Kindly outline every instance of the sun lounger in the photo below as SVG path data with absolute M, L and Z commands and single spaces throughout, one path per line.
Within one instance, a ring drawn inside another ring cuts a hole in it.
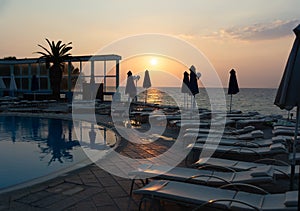
M 273 129 L 276 129 L 274 130 L 279 129 L 285 129 L 295 131 L 295 126 L 288 126 L 277 125 L 273 126 Z M 300 127 L 299 128 L 300 130 Z
M 191 121 L 181 121 L 176 123 L 176 126 L 184 129 L 191 128 L 208 128 L 212 125 L 216 127 L 226 125 L 224 126 L 235 124 L 235 121 L 231 120 L 227 120 L 224 124 L 222 121 L 218 122 L 217 121 L 213 122 L 201 122 L 193 120 L 189 120 Z
M 226 129 L 225 127 L 224 131 L 208 129 L 209 128 L 187 128 L 185 132 L 188 133 L 201 133 L 208 134 L 208 133 L 212 134 L 216 134 L 233 135 L 239 135 L 251 132 L 255 130 L 255 127 L 253 126 L 247 126 L 241 129 Z
M 276 136 L 282 135 L 289 136 L 294 136 L 295 132 L 295 128 L 293 129 L 277 128 L 278 129 L 273 129 L 272 132 L 273 135 Z
M 145 165 L 140 166 L 137 170 L 129 173 L 129 176 L 134 176 L 131 187 L 131 192 L 136 179 L 145 179 L 150 178 L 170 180 L 186 182 L 199 184 L 203 184 L 211 186 L 219 186 L 232 183 L 245 183 L 258 185 L 259 184 L 264 184 L 274 182 L 273 173 L 273 167 L 265 165 L 255 168 L 253 168 L 248 171 L 239 172 L 231 171 L 227 172 L 223 172 L 212 170 L 201 170 L 193 168 L 177 167 L 173 168 L 169 166 L 151 165 Z
M 249 148 L 268 147 L 276 143 L 284 143 L 284 140 L 281 141 L 283 142 L 278 142 L 278 140 L 275 141 L 271 139 L 253 140 L 249 141 L 232 139 L 220 139 L 220 141 L 209 141 L 206 139 L 201 138 L 196 140 L 196 143 L 200 143 L 205 144 L 205 143 L 222 145 L 229 146 L 250 147 Z
M 196 140 L 196 143 L 200 143 L 205 144 L 205 143 L 210 144 L 214 144 L 231 146 L 246 147 L 253 148 L 264 147 L 268 147 L 272 145 L 273 144 L 280 143 L 285 144 L 287 140 L 285 138 L 281 137 L 273 137 L 270 139 L 266 139 L 248 140 L 244 140 L 232 139 L 222 138 L 218 141 L 217 142 L 218 138 L 216 141 L 212 139 L 206 139 L 208 138 L 203 139 L 199 138 Z M 188 138 L 188 137 L 189 136 L 185 137 Z
M 189 144 L 187 148 L 195 150 L 196 149 L 202 150 L 203 149 L 208 150 L 212 150 L 216 152 L 223 153 L 228 153 L 228 154 L 232 153 L 236 154 L 236 153 L 244 155 L 266 155 L 283 154 L 281 153 L 287 154 L 288 152 L 285 146 L 281 143 L 275 143 L 267 147 L 262 147 L 255 149 L 249 148 L 249 147 L 229 146 L 217 145 L 211 144 L 210 145 L 208 141 L 205 145 L 200 143 L 190 144 Z
M 228 139 L 247 140 L 252 140 L 265 137 L 263 131 L 259 130 L 255 130 L 248 133 L 237 135 L 230 135 L 222 134 L 220 131 L 219 133 L 209 132 L 209 135 L 211 137 L 220 137 L 221 134 L 223 136 L 221 137 Z M 207 138 L 208 134 L 208 133 L 201 133 L 201 128 L 198 132 L 191 129 L 187 129 L 183 137 L 190 138 Z
M 240 191 L 224 189 L 218 188 L 195 184 L 164 180 L 155 180 L 142 188 L 134 191 L 134 194 L 143 195 L 139 205 L 140 210 L 145 201 L 158 199 L 158 201 L 164 200 L 171 201 L 177 204 L 181 204 L 195 207 L 196 209 L 205 208 L 228 210 L 249 210 L 274 211 L 297 210 L 298 196 L 298 191 L 292 191 L 276 194 L 257 194 Z
M 224 158 L 241 159 L 245 158 L 248 160 L 246 161 L 251 161 L 256 160 L 263 157 L 272 157 L 279 154 L 288 154 L 288 151 L 284 144 L 279 143 L 273 144 L 268 147 L 250 148 L 250 147 L 228 146 L 223 145 L 205 144 L 199 143 L 195 143 L 193 144 L 188 144 L 187 149 L 191 150 L 192 154 L 194 154 L 200 152 L 204 149 L 207 152 L 211 151 L 213 153 L 213 157 L 220 157 Z
M 288 120 L 284 119 L 278 119 L 276 123 L 275 121 L 273 124 L 273 126 L 282 126 L 291 127 L 295 127 L 295 122 L 292 122 Z
M 243 127 L 249 125 L 256 125 L 260 124 L 259 125 L 267 123 L 269 120 L 265 118 L 260 118 L 262 119 L 248 119 L 240 120 L 236 121 L 236 125 L 240 127 Z
M 246 118 L 253 117 L 258 114 L 244 113 L 228 113 L 227 112 L 226 117 L 230 118 L 237 117 Z
M 268 166 L 272 165 L 272 166 L 274 170 L 274 176 L 277 178 L 285 178 L 290 176 L 291 168 L 289 164 L 279 160 L 271 159 L 264 159 L 258 160 L 254 162 L 250 162 L 234 160 L 210 157 L 211 158 L 202 158 L 193 164 L 194 167 L 205 167 L 205 168 L 209 167 L 213 169 L 218 169 L 219 167 L 232 169 L 236 171 L 248 171 L 254 168 L 260 167 L 263 166 Z M 295 174 L 299 176 L 299 166 L 295 166 Z
M 206 122 L 200 122 L 202 123 L 196 122 L 194 122 L 192 121 L 184 123 L 180 121 L 181 122 L 177 122 L 176 125 L 178 127 L 180 127 L 184 129 L 189 128 L 208 128 L 210 127 L 210 123 Z M 216 126 L 222 125 L 220 124 Z

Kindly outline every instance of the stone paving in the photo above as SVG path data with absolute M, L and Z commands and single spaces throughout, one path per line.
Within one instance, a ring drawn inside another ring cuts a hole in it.
M 135 196 L 130 197 L 130 193 L 131 180 L 124 178 L 111 175 L 94 164 L 76 170 L 39 184 L 13 191 L 6 193 L 0 195 L 0 210 L 87 210 L 138 210 L 139 197 Z M 138 146 L 124 140 L 117 149 L 119 153 L 132 158 L 148 158 L 160 154 L 170 147 L 172 141 L 160 141 L 152 143 L 151 146 Z M 109 116 L 97 116 L 97 121 L 111 125 Z M 51 117 L 70 118 L 70 114 L 55 114 Z M 45 115 L 50 116 L 47 114 L 34 114 L 41 116 Z
M 0 210 L 5 210 L 9 209 L 14 210 L 40 210 L 44 209 L 57 210 L 137 210 L 137 203 L 135 198 L 130 198 L 129 196 L 130 180 L 116 177 L 111 175 L 100 169 L 95 165 L 91 165 L 89 166 L 71 173 L 37 185 L 8 193 L 2 194 L 0 197 Z

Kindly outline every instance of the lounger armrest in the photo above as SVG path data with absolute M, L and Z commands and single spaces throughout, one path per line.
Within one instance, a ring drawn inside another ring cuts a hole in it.
M 231 187 L 236 188 L 234 189 L 238 191 L 241 190 L 237 187 L 243 187 L 249 189 L 249 188 L 254 190 L 257 193 L 264 194 L 268 194 L 268 192 L 261 188 L 250 184 L 242 183 L 229 183 L 231 184 L 226 184 L 220 187 L 220 189 L 224 189 L 231 188 Z
M 208 206 L 210 206 L 214 204 L 214 203 L 221 202 L 232 202 L 237 203 L 248 206 L 251 208 L 253 208 L 255 210 L 260 211 L 260 208 L 257 207 L 245 202 L 239 200 L 233 199 L 214 199 L 216 200 L 211 200 L 207 202 L 206 202 L 194 209 L 192 210 L 200 210 L 205 207 Z
M 277 164 L 275 165 L 279 164 L 283 166 L 288 166 L 290 165 L 286 162 L 281 160 L 270 158 L 262 158 L 264 159 L 259 159 L 253 162 L 257 163 L 270 164 L 274 165 Z

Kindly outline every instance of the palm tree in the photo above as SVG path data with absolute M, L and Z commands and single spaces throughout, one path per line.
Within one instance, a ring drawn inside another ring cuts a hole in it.
M 66 43 L 68 44 L 63 44 L 61 40 L 56 43 L 54 41 L 50 42 L 46 37 L 46 40 L 50 48 L 50 50 L 49 50 L 41 45 L 37 45 L 42 48 L 45 52 L 35 52 L 43 55 L 40 58 L 46 59 L 46 66 L 49 67 L 51 62 L 53 64 L 52 65 L 49 69 L 50 82 L 51 86 L 52 92 L 54 99 L 60 99 L 60 87 L 62 79 L 65 60 L 69 58 L 71 54 L 68 52 L 73 48 L 70 46 L 73 42 Z

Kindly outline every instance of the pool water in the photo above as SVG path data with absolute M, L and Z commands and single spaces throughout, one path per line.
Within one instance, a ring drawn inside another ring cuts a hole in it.
M 47 118 L 12 116 L 0 116 L 0 192 L 11 187 L 39 179 L 51 175 L 58 175 L 68 169 L 72 169 L 82 167 L 83 163 L 89 163 L 89 159 L 86 153 L 98 146 L 105 146 L 110 148 L 116 144 L 117 137 L 113 131 L 101 126 L 82 121 L 78 121 L 74 122 L 65 120 Z

